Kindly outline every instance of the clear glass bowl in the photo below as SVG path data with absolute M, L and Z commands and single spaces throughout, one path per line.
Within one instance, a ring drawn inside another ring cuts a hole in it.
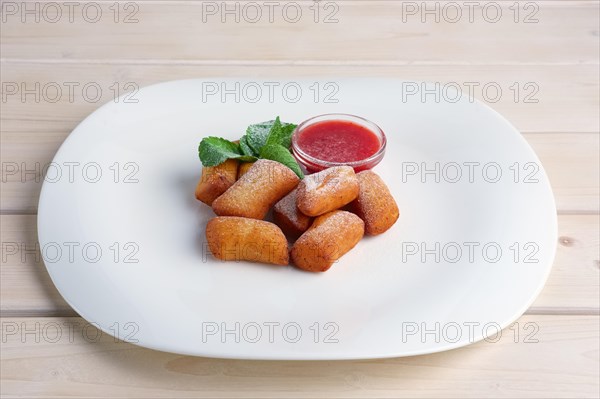
M 387 139 L 382 129 L 374 123 L 364 118 L 349 114 L 333 113 L 316 116 L 306 120 L 297 126 L 292 136 L 292 152 L 298 161 L 310 174 L 330 167 L 346 165 L 353 167 L 356 172 L 373 168 L 382 160 L 385 154 Z M 373 155 L 361 160 L 349 162 L 333 162 L 324 160 L 306 153 L 298 144 L 299 138 L 305 128 L 316 123 L 327 121 L 333 121 L 335 120 L 348 121 L 364 127 L 373 133 L 379 141 L 379 149 Z

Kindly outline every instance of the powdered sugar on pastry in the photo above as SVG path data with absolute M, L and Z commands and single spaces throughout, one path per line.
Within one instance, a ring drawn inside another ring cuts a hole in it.
M 334 262 L 346 253 L 356 245 L 364 235 L 364 223 L 359 217 L 349 212 L 343 211 L 333 211 L 316 218 L 310 229 L 303 234 L 296 242 L 292 248 L 291 255 L 294 264 L 300 268 L 308 271 L 321 272 L 328 270 Z
M 213 202 L 212 206 L 215 213 L 220 216 L 237 216 L 258 219 L 263 219 L 273 205 L 297 186 L 299 179 L 291 169 L 281 163 L 269 160 L 259 159 L 250 168 L 235 184 Z
M 359 194 L 355 201 L 352 202 L 351 208 L 365 223 L 365 232 L 369 235 L 378 235 L 388 230 L 397 220 L 399 216 L 399 210 L 397 205 L 388 188 L 381 178 L 373 171 L 367 170 L 357 174 L 359 185 Z
M 301 212 L 309 216 L 317 216 L 339 208 L 349 203 L 355 199 L 359 190 L 357 178 L 352 167 L 348 166 L 339 166 L 326 169 L 320 172 L 305 177 L 298 186 L 297 205 Z

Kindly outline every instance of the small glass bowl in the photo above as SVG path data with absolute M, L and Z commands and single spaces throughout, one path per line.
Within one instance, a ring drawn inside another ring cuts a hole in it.
M 387 139 L 382 129 L 374 123 L 364 118 L 350 114 L 332 113 L 316 116 L 306 120 L 297 126 L 292 136 L 292 152 L 301 165 L 310 173 L 317 172 L 332 167 L 346 165 L 353 167 L 356 172 L 371 169 L 377 165 L 383 158 L 385 154 Z M 367 158 L 361 160 L 349 162 L 333 162 L 320 159 L 310 155 L 303 151 L 298 144 L 298 140 L 302 133 L 303 129 L 318 122 L 332 121 L 337 120 L 348 121 L 364 127 L 370 131 L 378 138 L 380 145 L 378 151 Z

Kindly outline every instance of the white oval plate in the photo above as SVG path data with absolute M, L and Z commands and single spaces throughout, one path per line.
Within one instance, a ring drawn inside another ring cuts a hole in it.
M 534 152 L 513 126 L 490 108 L 456 92 L 424 95 L 418 84 L 376 79 L 270 81 L 217 79 L 168 82 L 144 88 L 134 96 L 138 103 L 125 102 L 126 97 L 103 106 L 83 121 L 64 142 L 49 168 L 41 194 L 38 219 L 39 240 L 47 269 L 62 296 L 81 316 L 118 338 L 150 348 L 184 354 L 233 358 L 272 359 L 344 359 L 406 356 L 448 350 L 486 338 L 496 340 L 500 328 L 506 327 L 528 308 L 544 285 L 554 257 L 557 232 L 555 206 L 549 182 Z M 196 201 L 193 194 L 201 169 L 196 147 L 203 136 L 214 135 L 237 140 L 249 124 L 279 117 L 284 121 L 299 123 L 311 116 L 333 112 L 352 113 L 379 123 L 388 136 L 387 155 L 375 169 L 388 184 L 402 211 L 397 224 L 382 236 L 365 238 L 326 273 L 309 274 L 293 268 L 238 262 L 219 263 L 208 253 L 204 235 L 205 223 L 214 216 L 210 208 Z

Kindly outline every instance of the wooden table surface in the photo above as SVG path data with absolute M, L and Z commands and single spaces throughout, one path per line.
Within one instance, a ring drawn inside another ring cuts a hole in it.
M 599 1 L 521 1 L 469 2 L 323 1 L 317 3 L 306 1 L 247 4 L 243 2 L 227 2 L 234 14 L 226 14 L 221 2 L 182 1 L 84 2 L 46 4 L 42 2 L 2 2 L 1 51 L 1 148 L 2 170 L 1 209 L 2 258 L 1 265 L 1 392 L 3 397 L 291 397 L 599 397 L 600 254 L 599 123 Z M 102 104 L 127 91 L 161 81 L 218 76 L 270 78 L 318 77 L 387 77 L 475 86 L 474 96 L 492 106 L 515 125 L 538 154 L 550 178 L 556 199 L 559 226 L 558 251 L 546 288 L 516 325 L 504 331 L 499 342 L 482 342 L 457 350 L 424 356 L 379 360 L 308 362 L 224 360 L 190 357 L 158 352 L 115 341 L 104 334 L 97 340 L 79 332 L 87 327 L 56 291 L 36 250 L 36 212 L 44 167 L 76 124 Z M 526 322 L 538 329 L 533 343 L 524 338 Z M 486 84 L 501 88 L 499 99 L 481 89 Z M 102 89 L 98 99 L 92 90 Z

